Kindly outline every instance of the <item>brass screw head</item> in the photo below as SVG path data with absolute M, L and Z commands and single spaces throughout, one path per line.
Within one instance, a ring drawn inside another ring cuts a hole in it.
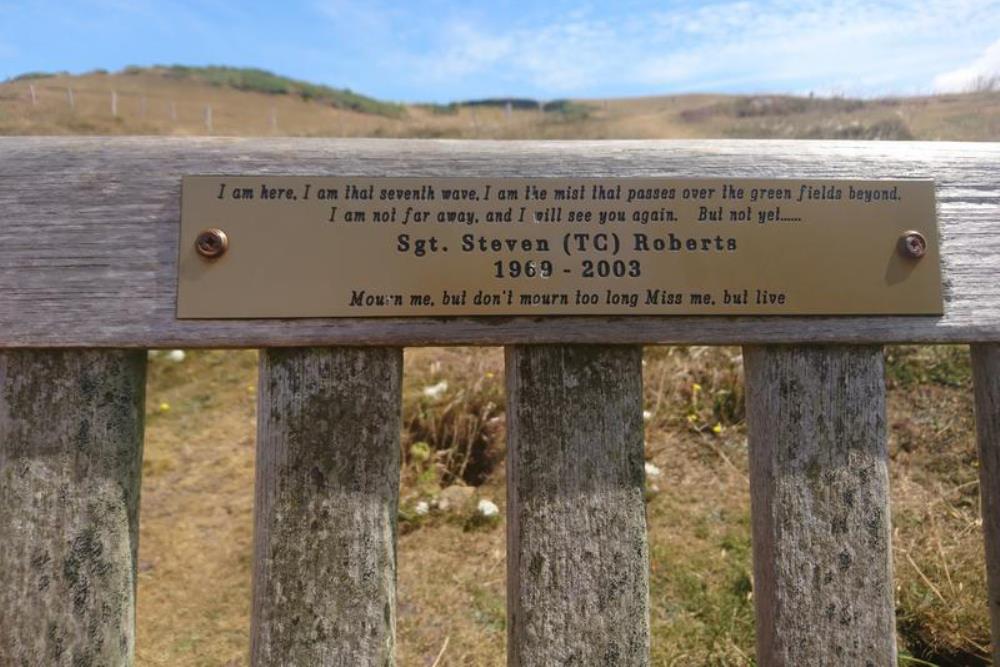
M 204 230 L 199 233 L 195 242 L 196 251 L 203 257 L 210 259 L 216 259 L 225 253 L 228 247 L 228 237 L 225 232 L 220 229 L 214 228 Z
M 901 252 L 907 257 L 915 259 L 919 259 L 925 255 L 927 251 L 927 242 L 924 236 L 920 232 L 911 230 L 903 233 L 900 238 Z

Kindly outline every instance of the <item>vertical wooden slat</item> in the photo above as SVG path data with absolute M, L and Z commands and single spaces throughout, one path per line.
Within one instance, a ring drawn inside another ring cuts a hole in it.
M 884 363 L 880 346 L 772 346 L 745 348 L 755 588 L 759 664 L 773 666 L 828 664 L 888 666 L 896 664 L 894 601 L 892 580 L 885 412 Z
M 980 467 L 980 488 L 988 581 L 989 606 L 991 619 L 993 664 L 1000 665 L 1000 345 L 988 344 L 971 346 L 972 365 L 975 389 L 975 406 Z
M 260 359 L 252 634 L 253 665 L 392 665 L 395 621 L 396 528 L 399 487 L 402 349 L 394 348 L 262 349 Z
M 74 351 L 0 350 L 0 665 L 130 665 L 134 657 L 136 560 L 138 544 L 138 515 L 144 416 L 145 351 Z
M 550 346 L 515 346 L 506 348 L 508 444 L 508 665 L 646 665 L 649 659 L 648 553 L 643 492 L 644 478 L 641 365 L 640 347 L 558 345 Z

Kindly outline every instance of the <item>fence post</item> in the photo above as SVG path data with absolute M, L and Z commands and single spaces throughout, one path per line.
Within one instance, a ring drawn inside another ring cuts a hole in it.
M 136 560 L 138 543 L 138 517 L 144 414 L 145 351 L 0 350 L 0 665 L 131 665 L 134 656 Z
M 641 348 L 632 346 L 531 345 L 506 347 L 508 450 L 508 664 L 515 666 L 568 664 L 647 665 L 649 658 L 648 551 L 643 493 L 644 473 L 641 365 Z
M 881 346 L 769 346 L 745 348 L 754 565 L 754 592 L 757 620 L 758 663 L 770 666 L 818 664 L 896 665 L 894 599 L 892 579 L 885 414 L 884 362 Z
M 252 660 L 254 665 L 391 665 L 393 660 L 395 620 L 396 527 L 399 486 L 402 352 L 400 348 L 262 349 L 260 358 L 252 633 Z
M 980 344 L 971 346 L 972 365 L 975 389 L 975 406 L 980 468 L 980 491 L 985 544 L 992 637 L 991 643 L 993 664 L 1000 665 L 1000 344 Z

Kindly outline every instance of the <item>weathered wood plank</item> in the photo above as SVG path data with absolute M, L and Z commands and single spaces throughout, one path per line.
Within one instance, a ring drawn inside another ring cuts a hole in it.
M 237 347 L 351 344 L 358 345 L 498 344 L 562 342 L 727 344 L 793 342 L 1000 342 L 1000 206 L 1000 143 L 739 141 L 473 142 L 466 141 L 48 137 L 0 138 L 0 347 L 62 346 Z M 323 320 L 179 321 L 174 318 L 182 173 L 426 176 L 668 176 L 930 178 L 937 179 L 945 298 L 945 317 L 745 318 L 637 317 Z
M 260 360 L 252 633 L 253 665 L 332 665 L 353 667 L 393 665 L 395 621 L 396 527 L 399 488 L 402 350 L 398 348 L 262 349 Z
M 508 665 L 646 665 L 649 659 L 648 552 L 643 494 L 644 474 L 640 347 L 584 346 L 513 346 L 506 349 L 508 444 Z
M 980 489 L 988 580 L 989 607 L 991 619 L 993 664 L 1000 665 L 1000 345 L 973 345 L 971 351 L 975 390 L 975 405 L 980 468 Z
M 754 586 L 759 664 L 771 666 L 826 665 L 896 665 L 895 624 L 891 561 L 883 357 L 881 347 L 811 346 L 745 347 L 754 566 Z
M 144 416 L 145 351 L 8 350 L 0 353 L 0 665 L 131 665 L 135 646 L 135 601 L 139 498 Z

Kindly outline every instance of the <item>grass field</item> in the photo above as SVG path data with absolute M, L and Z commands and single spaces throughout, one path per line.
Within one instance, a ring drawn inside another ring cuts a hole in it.
M 903 99 L 855 100 L 776 96 L 689 95 L 616 100 L 576 100 L 541 110 L 500 105 L 398 106 L 331 89 L 305 94 L 302 82 L 216 71 L 188 73 L 135 69 L 127 73 L 27 78 L 0 84 L 0 134 L 96 134 L 374 136 L 500 138 L 664 138 L 739 137 L 1000 140 L 1000 93 L 984 93 Z M 142 665 L 246 665 L 248 649 L 256 375 L 256 353 L 248 351 L 189 351 L 182 362 L 156 352 L 151 357 L 141 520 L 138 617 L 138 662 Z M 651 347 L 646 349 L 644 366 L 654 665 L 751 665 L 754 647 L 746 441 L 740 349 Z M 400 510 L 398 663 L 404 665 L 472 665 L 504 665 L 505 621 L 504 521 L 475 521 L 473 501 L 451 511 L 417 512 L 420 503 L 434 504 L 449 486 L 472 485 L 472 496 L 505 505 L 503 363 L 500 349 L 408 349 L 404 390 L 403 481 Z M 989 636 L 969 369 L 965 347 L 887 347 L 894 563 L 902 665 L 986 665 Z M 113 90 L 118 114 L 110 113 Z

